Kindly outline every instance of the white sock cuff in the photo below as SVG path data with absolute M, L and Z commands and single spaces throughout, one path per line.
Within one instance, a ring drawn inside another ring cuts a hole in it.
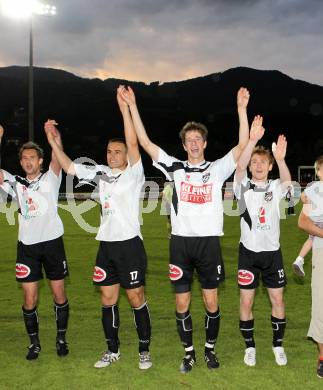
M 141 306 L 137 307 L 132 307 L 133 310 L 139 310 L 145 307 L 146 305 L 148 309 L 147 301 L 145 301 Z

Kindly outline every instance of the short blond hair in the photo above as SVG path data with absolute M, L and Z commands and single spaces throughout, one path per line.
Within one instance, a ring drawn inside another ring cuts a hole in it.
M 185 136 L 187 132 L 192 131 L 196 131 L 200 133 L 204 141 L 208 140 L 207 139 L 208 133 L 207 127 L 201 123 L 192 121 L 191 122 L 187 122 L 180 131 L 179 133 L 179 137 L 181 138 L 183 145 L 185 142 Z
M 271 151 L 267 148 L 263 147 L 265 146 L 259 145 L 261 146 L 256 146 L 253 150 L 250 158 L 250 162 L 252 158 L 255 154 L 266 156 L 268 159 L 270 164 L 272 165 L 274 162 L 274 158 Z

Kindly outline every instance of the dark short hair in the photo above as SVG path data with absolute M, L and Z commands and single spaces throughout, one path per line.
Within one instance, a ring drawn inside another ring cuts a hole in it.
M 38 158 L 44 158 L 44 152 L 42 148 L 37 144 L 31 141 L 28 142 L 23 144 L 20 149 L 19 152 L 19 160 L 23 159 L 22 158 L 22 154 L 24 150 L 35 150 L 38 156 Z
M 274 158 L 271 151 L 267 148 L 263 147 L 265 146 L 259 145 L 261 146 L 256 146 L 253 150 L 250 158 L 250 162 L 254 154 L 262 155 L 266 156 L 268 159 L 270 164 L 273 164 L 274 162 Z
M 179 133 L 179 137 L 181 138 L 183 145 L 185 141 L 185 136 L 187 132 L 192 131 L 196 131 L 200 133 L 203 138 L 204 142 L 205 141 L 207 140 L 208 132 L 207 127 L 201 123 L 192 121 L 191 122 L 187 122 L 180 131 Z
M 109 140 L 108 141 L 108 146 L 111 143 L 120 143 L 124 144 L 124 145 L 127 149 L 127 145 L 125 139 L 121 138 L 113 138 Z

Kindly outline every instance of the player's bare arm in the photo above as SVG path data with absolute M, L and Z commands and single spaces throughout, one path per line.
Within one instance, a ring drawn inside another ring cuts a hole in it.
M 52 132 L 52 133 L 55 138 L 57 144 L 63 149 L 63 147 L 61 137 L 59 132 L 56 126 L 58 125 L 56 121 L 54 120 L 49 119 L 45 122 L 44 127 L 45 133 Z M 51 161 L 50 166 L 52 170 L 55 174 L 58 177 L 61 171 L 61 165 L 60 165 L 54 152 L 52 151 Z
M 251 127 L 249 136 L 249 140 L 246 146 L 243 150 L 237 162 L 237 166 L 235 176 L 235 178 L 238 184 L 241 182 L 246 173 L 247 168 L 251 157 L 252 152 L 259 140 L 263 137 L 265 130 L 262 125 L 264 119 L 260 115 L 256 115 L 254 119 Z
M 235 161 L 238 160 L 242 151 L 246 146 L 248 142 L 249 138 L 249 127 L 247 113 L 247 108 L 250 96 L 248 89 L 243 87 L 238 90 L 237 96 L 237 107 L 239 119 L 239 141 L 238 145 L 233 148 L 232 150 Z
M 301 196 L 301 200 L 303 203 L 303 207 L 298 220 L 298 227 L 303 230 L 309 234 L 323 238 L 323 229 L 322 229 L 315 225 L 308 215 L 311 211 L 312 206 L 311 204 L 304 193 L 303 192 Z
M 60 166 L 67 174 L 74 175 L 76 174 L 74 164 L 70 158 L 65 154 L 62 148 L 62 145 L 60 145 L 56 135 L 52 130 L 46 132 L 46 134 L 48 141 L 52 148 L 52 150 L 55 155 L 58 162 Z
M 140 155 L 137 137 L 134 126 L 131 116 L 128 104 L 122 97 L 122 92 L 125 88 L 124 86 L 120 85 L 117 90 L 117 101 L 123 118 L 125 138 L 128 152 L 128 158 L 131 166 L 135 164 L 140 159 Z
M 286 164 L 285 159 L 287 148 L 287 141 L 285 136 L 283 135 L 279 135 L 278 139 L 276 144 L 274 143 L 272 148 L 273 154 L 279 169 L 280 180 L 284 189 L 291 185 L 291 175 L 289 170 Z
M 130 109 L 131 114 L 135 130 L 140 144 L 143 148 L 150 156 L 154 161 L 158 161 L 159 147 L 152 142 L 149 138 L 143 124 L 136 104 L 136 100 L 135 95 L 131 87 L 129 87 L 122 90 L 121 94 L 123 98 L 127 103 Z

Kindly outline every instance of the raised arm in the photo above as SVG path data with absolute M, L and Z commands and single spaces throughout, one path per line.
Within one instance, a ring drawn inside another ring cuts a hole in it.
M 71 175 L 75 175 L 75 169 L 74 164 L 71 160 L 64 152 L 62 148 L 62 146 L 57 139 L 57 137 L 56 133 L 52 130 L 47 129 L 46 134 L 49 144 L 51 145 L 53 154 L 54 154 L 58 164 L 66 173 Z
M 250 131 L 248 143 L 241 153 L 239 158 L 237 162 L 237 166 L 235 175 L 235 179 L 238 184 L 241 182 L 245 175 L 251 156 L 253 150 L 259 140 L 263 137 L 265 130 L 262 125 L 264 119 L 258 115 L 254 118 Z
M 122 91 L 126 88 L 123 86 L 119 86 L 117 90 L 117 101 L 123 118 L 125 139 L 128 151 L 128 155 L 129 161 L 131 166 L 135 164 L 140 159 L 140 155 L 137 137 L 134 127 L 130 112 L 129 107 L 127 103 L 122 96 Z
M 51 120 L 49 119 L 45 122 L 44 127 L 45 133 L 51 132 L 52 133 L 54 137 L 56 142 L 60 147 L 63 151 L 63 147 L 61 137 L 59 132 L 57 128 L 57 124 L 55 120 Z M 52 170 L 55 174 L 58 177 L 60 173 L 62 168 L 54 152 L 52 151 L 51 161 L 50 166 Z
M 246 146 L 248 142 L 249 138 L 249 127 L 247 113 L 247 108 L 250 96 L 248 89 L 241 87 L 237 94 L 237 107 L 239 119 L 239 140 L 238 144 L 232 150 L 235 161 L 239 161 L 238 160 L 242 151 Z
M 151 141 L 148 136 L 145 129 L 140 116 L 136 103 L 135 95 L 131 87 L 123 89 L 121 93 L 122 97 L 127 103 L 130 109 L 131 114 L 135 130 L 140 144 L 143 148 L 150 156 L 153 160 L 157 162 L 159 153 L 159 147 L 152 142 Z
M 287 147 L 287 141 L 284 135 L 279 135 L 277 142 L 277 144 L 273 143 L 272 149 L 274 157 L 278 166 L 279 170 L 280 180 L 283 187 L 286 188 L 291 184 L 291 177 L 290 172 L 286 164 L 285 159 Z
M 2 138 L 4 133 L 4 129 L 0 124 L 0 146 L 1 144 Z

